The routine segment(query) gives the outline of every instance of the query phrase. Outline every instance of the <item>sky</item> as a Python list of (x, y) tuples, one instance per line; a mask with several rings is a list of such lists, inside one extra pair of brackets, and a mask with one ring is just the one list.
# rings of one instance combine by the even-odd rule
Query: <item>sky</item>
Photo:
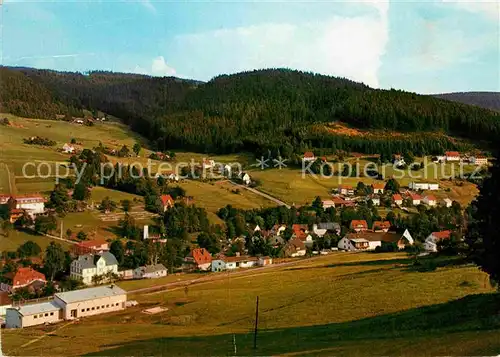
[(283, 67), (343, 77), (362, 82), (374, 88), (399, 89), (421, 93), (439, 93), (457, 91), (500, 91), (500, 1), (423, 0), (417, 1), (249, 1), (169, 1), (139, 0), (135, 1), (89, 0), (42, 1), (4, 0), (1, 9), (1, 61), (3, 65), (31, 67), (83, 72), (96, 69), (146, 74), (156, 76), (173, 76), (207, 81), (215, 76), (256, 69)]

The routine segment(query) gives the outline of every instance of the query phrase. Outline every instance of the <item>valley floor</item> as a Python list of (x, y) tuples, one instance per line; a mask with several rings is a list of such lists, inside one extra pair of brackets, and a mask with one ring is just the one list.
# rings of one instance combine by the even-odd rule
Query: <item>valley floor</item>
[[(240, 273), (220, 273), (209, 279), (207, 275), (183, 276), (171, 276), (150, 284), (172, 284), (158, 291), (134, 291), (148, 286), (125, 282), (122, 286), (130, 291), (129, 300), (137, 300), (139, 305), (124, 311), (80, 320), (76, 323), (16, 330), (4, 330), (2, 338), (4, 354), (10, 355), (172, 355), (179, 356), (202, 355), (350, 355), (403, 355), (407, 356), (456, 355), (492, 355), (500, 353), (500, 320), (498, 316), (499, 297), (490, 286), (486, 276), (473, 266), (454, 265), (454, 261), (435, 259), (436, 269), (422, 269), (432, 265), (425, 258), (419, 270), (405, 254), (337, 253), (265, 269), (253, 269)], [(253, 349), (253, 330), (255, 314), (255, 298), (259, 296), (259, 331), (256, 350)], [(142, 310), (155, 306), (169, 308), (164, 312), (154, 315), (145, 315)]]

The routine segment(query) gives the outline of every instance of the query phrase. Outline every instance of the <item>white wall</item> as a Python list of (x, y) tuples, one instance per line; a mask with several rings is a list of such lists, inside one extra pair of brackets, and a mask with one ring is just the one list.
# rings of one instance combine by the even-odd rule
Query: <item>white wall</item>
[(60, 311), (55, 311), (45, 312), (37, 314), (23, 316), (14, 308), (10, 308), (12, 309), (7, 310), (6, 323), (6, 328), (19, 328), (33, 326), (42, 324), (47, 323), (53, 323), (57, 322), (61, 320), (60, 315)]
[(45, 212), (44, 211), (44, 202), (35, 202), (33, 203), (17, 203), (16, 206), (17, 209), (22, 209), (29, 210), (33, 213), (37, 214)]
[(369, 241), (369, 245), (368, 249), (371, 250), (375, 250), (375, 248), (382, 245), (382, 242), (380, 241)]
[(82, 317), (89, 316), (111, 312), (125, 309), (125, 303), (127, 299), (125, 294), (108, 297), (98, 298), (84, 301), (71, 303), (67, 304), (56, 296), (55, 295), (55, 300), (59, 305), (63, 306), (63, 318), (68, 320), (72, 319), (71, 314), (71, 310), (76, 310), (76, 318)]
[(226, 269), (226, 265), (224, 261), (220, 260), (213, 260), (212, 263), (212, 272), (222, 271)]

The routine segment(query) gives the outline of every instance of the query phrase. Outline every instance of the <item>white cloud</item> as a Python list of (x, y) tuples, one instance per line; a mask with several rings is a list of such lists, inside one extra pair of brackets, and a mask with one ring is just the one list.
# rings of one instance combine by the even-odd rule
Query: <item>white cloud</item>
[(470, 12), (484, 15), (490, 19), (500, 21), (500, 0), (441, 0), (445, 3), (453, 4), (459, 8)]
[(176, 76), (176, 70), (168, 65), (165, 60), (163, 56), (158, 56), (152, 60), (150, 68), (151, 69), (147, 69), (138, 65), (136, 65), (132, 72), (134, 73), (147, 75), (160, 76)]
[(152, 4), (150, 0), (140, 0), (140, 3), (147, 9), (152, 12), (156, 13), (156, 9), (154, 5)]
[(175, 51), (182, 54), (184, 61), (182, 71), (194, 78), (207, 79), (221, 73), (231, 73), (259, 68), (286, 67), (345, 77), (364, 82), (371, 86), (378, 87), (378, 73), (388, 40), (388, 26), (387, 15), (389, 3), (384, 0), (366, 4), (377, 8), (379, 16), (332, 17), (328, 21), (298, 24), (280, 23), (271, 23), (177, 36), (175, 44)]

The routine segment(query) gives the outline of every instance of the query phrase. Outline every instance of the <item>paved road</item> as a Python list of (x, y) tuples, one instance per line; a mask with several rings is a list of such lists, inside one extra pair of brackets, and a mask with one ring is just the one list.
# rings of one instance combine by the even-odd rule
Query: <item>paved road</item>
[(239, 187), (250, 191), (267, 199), (272, 201), (281, 206), (286, 206), (284, 207), (290, 208), (291, 206), (280, 200), (270, 195), (251, 187), (250, 187), (236, 183), (237, 182), (230, 181), (232, 184)]

